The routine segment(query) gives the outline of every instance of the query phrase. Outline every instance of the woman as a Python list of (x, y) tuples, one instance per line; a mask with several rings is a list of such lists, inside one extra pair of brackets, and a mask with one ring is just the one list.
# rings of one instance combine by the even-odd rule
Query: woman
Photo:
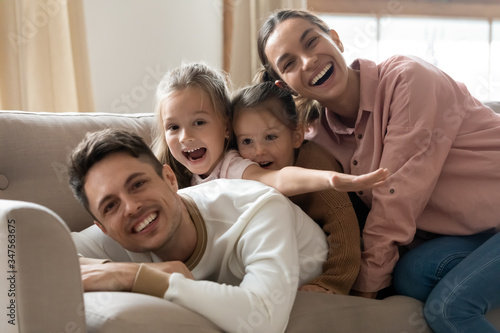
[[(470, 95), (465, 86), (455, 81), (437, 68), (418, 58), (395, 56), (379, 64), (360, 58), (348, 67), (342, 55), (343, 47), (338, 34), (316, 16), (307, 11), (285, 10), (271, 15), (260, 30), (258, 42), (260, 59), (269, 75), (279, 85), (306, 99), (316, 100), (321, 106), (320, 117), (312, 123), (308, 138), (325, 147), (342, 165), (346, 173), (359, 174), (382, 167), (389, 169), (392, 174), (383, 186), (356, 193), (371, 208), (363, 232), (364, 248), (359, 276), (353, 288), (359, 296), (375, 297), (378, 291), (390, 285), (392, 276), (396, 292), (417, 298), (426, 303), (425, 313), (429, 323), (435, 330), (459, 332), (466, 331), (498, 332), (484, 317), (485, 311), (500, 305), (500, 284), (496, 283), (487, 290), (482, 286), (498, 274), (498, 265), (482, 265), (474, 268), (466, 264), (457, 266), (462, 260), (482, 246), (482, 255), (475, 258), (485, 263), (497, 262), (499, 254), (497, 236), (486, 242), (500, 227), (500, 172), (500, 117)], [(473, 299), (456, 294), (445, 299), (432, 290), (445, 286), (460, 290), (463, 282), (471, 279), (475, 282), (468, 285), (469, 295), (477, 295)], [(458, 303), (465, 310), (451, 319), (447, 311), (449, 302)], [(405, 246), (412, 249), (399, 260), (398, 246)], [(430, 307), (440, 301), (440, 309)], [(481, 268), (482, 274), (474, 274)], [(424, 244), (414, 247), (424, 240)]]

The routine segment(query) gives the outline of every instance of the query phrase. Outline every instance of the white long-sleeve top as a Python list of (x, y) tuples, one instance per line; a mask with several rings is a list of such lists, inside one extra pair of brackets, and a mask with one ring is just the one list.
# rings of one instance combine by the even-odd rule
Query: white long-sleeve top
[[(225, 331), (281, 332), (285, 330), (298, 287), (320, 274), (327, 252), (325, 233), (303, 211), (274, 189), (254, 181), (220, 179), (179, 191), (197, 229), (198, 239), (195, 252), (186, 263), (193, 273), (195, 280), (188, 279), (179, 273), (170, 274), (161, 272), (143, 265), (139, 271), (133, 290), (162, 297), (199, 313), (209, 319)], [(159, 258), (151, 253), (132, 253), (123, 249), (92, 226), (82, 232), (73, 234), (79, 253), (87, 257), (95, 257), (117, 261), (158, 262)]]

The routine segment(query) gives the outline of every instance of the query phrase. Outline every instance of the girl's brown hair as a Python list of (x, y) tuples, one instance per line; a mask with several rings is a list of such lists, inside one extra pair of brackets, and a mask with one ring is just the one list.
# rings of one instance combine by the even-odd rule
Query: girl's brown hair
[(232, 102), (232, 124), (236, 120), (241, 113), (246, 109), (255, 107), (269, 100), (274, 99), (279, 100), (281, 106), (278, 110), (274, 109), (267, 110), (284, 125), (293, 131), (298, 127), (298, 119), (294, 101), (291, 93), (279, 87), (271, 82), (267, 81), (245, 87), (237, 91), (233, 97)]

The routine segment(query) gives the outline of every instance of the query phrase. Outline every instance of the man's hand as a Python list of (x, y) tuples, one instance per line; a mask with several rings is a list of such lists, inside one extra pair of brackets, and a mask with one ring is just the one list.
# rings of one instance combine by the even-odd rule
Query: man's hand
[(145, 264), (152, 268), (160, 270), (166, 273), (179, 273), (183, 275), (187, 278), (192, 279), (194, 280), (194, 276), (184, 263), (180, 261), (170, 261), (166, 262), (156, 263), (151, 263)]
[(107, 263), (103, 264), (80, 265), (83, 285), (85, 291), (129, 291), (131, 290), (140, 265), (136, 263)]
[[(100, 264), (84, 264), (80, 265), (83, 284), (85, 291), (128, 291), (132, 290), (133, 284), (140, 266), (138, 263), (115, 263), (111, 262)], [(190, 279), (195, 279), (191, 272), (183, 262), (179, 261), (170, 261), (159, 263), (146, 263), (149, 267), (160, 270), (166, 273), (179, 273)]]

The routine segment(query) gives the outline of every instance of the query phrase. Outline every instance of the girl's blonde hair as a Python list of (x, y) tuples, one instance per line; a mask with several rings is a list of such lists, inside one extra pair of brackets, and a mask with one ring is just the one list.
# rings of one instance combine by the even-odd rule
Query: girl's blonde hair
[[(209, 95), (214, 111), (221, 122), (226, 125), (228, 131), (232, 133), (229, 120), (230, 106), (230, 91), (229, 89), (230, 81), (227, 75), (222, 71), (212, 68), (205, 64), (201, 63), (187, 63), (166, 73), (157, 87), (155, 99), (155, 125), (153, 129), (153, 139), (152, 150), (161, 163), (170, 165), (176, 175), (179, 186), (181, 188), (190, 186), (192, 174), (189, 170), (175, 159), (168, 148), (164, 134), (163, 120), (161, 113), (163, 103), (173, 92), (190, 88), (196, 87), (201, 89)], [(226, 148), (230, 144), (226, 139)]]

